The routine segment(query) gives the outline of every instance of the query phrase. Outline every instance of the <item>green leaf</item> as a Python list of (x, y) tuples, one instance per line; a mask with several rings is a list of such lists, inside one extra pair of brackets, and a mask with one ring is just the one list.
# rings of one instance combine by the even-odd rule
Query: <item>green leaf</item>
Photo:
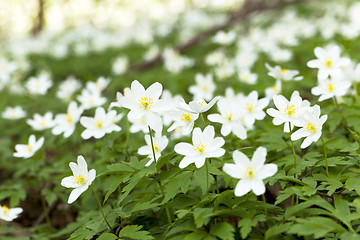
[(203, 240), (201, 239), (208, 240), (215, 240), (217, 239), (213, 237), (208, 234), (207, 232), (203, 231), (196, 231), (194, 232), (189, 234), (185, 236), (184, 240)]
[[(272, 237), (274, 237), (289, 230), (292, 224), (293, 223), (287, 223), (283, 224), (275, 225), (269, 228), (265, 233), (265, 240), (267, 240), (271, 238)], [(279, 238), (277, 237), (277, 239), (281, 239)]]
[(196, 208), (193, 213), (194, 218), (194, 222), (195, 222), (197, 228), (201, 228), (202, 226), (207, 224), (208, 222), (209, 224), (210, 219), (213, 215), (213, 208)]
[(345, 229), (340, 225), (333, 220), (329, 218), (321, 217), (308, 217), (310, 218), (302, 219), (296, 219), (297, 223), (290, 227), (289, 231), (288, 232), (290, 233), (300, 235), (298, 236), (314, 235), (315, 238), (320, 238), (325, 237), (328, 233), (332, 232), (339, 233), (345, 232)]
[(157, 172), (159, 172), (163, 165), (167, 163), (176, 156), (177, 156), (177, 153), (176, 152), (172, 152), (172, 153), (160, 157), (155, 164), (155, 165)]
[(349, 178), (345, 183), (345, 188), (351, 191), (354, 190), (355, 190), (358, 195), (360, 195), (360, 179), (356, 178)]
[(141, 231), (139, 230), (143, 227), (142, 226), (134, 225), (130, 225), (125, 227), (120, 231), (119, 236), (120, 237), (125, 237), (133, 239), (145, 240), (154, 239), (154, 237), (152, 237), (148, 231)]
[(164, 187), (164, 192), (165, 196), (162, 202), (162, 204), (166, 203), (167, 202), (171, 199), (175, 197), (180, 191), (184, 193), (186, 193), (189, 187), (190, 181), (192, 174), (192, 172), (188, 172), (184, 171), (185, 172), (181, 172), (176, 176), (170, 179)]
[(109, 233), (104, 233), (98, 237), (97, 240), (117, 240), (118, 238), (115, 234)]
[(354, 131), (350, 130), (352, 129), (347, 129), (349, 130), (351, 134), (354, 138), (358, 144), (359, 146), (359, 150), (358, 148), (357, 152), (360, 156), (360, 135)]
[(233, 226), (226, 222), (221, 222), (211, 226), (210, 233), (210, 234), (215, 236), (223, 240), (233, 240), (234, 238), (234, 234), (235, 230)]
[(110, 195), (114, 192), (123, 181), (123, 178), (122, 177), (118, 177), (108, 186), (107, 191), (107, 192), (104, 199), (103, 204), (105, 204), (105, 203), (108, 199)]

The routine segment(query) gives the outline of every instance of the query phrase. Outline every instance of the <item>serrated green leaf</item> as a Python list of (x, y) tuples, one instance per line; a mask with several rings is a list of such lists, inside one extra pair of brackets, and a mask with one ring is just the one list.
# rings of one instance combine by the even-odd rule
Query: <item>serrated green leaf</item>
[(155, 165), (157, 172), (159, 172), (163, 165), (167, 163), (173, 158), (178, 155), (177, 154), (176, 152), (172, 152), (172, 153), (160, 157), (155, 164)]
[(358, 195), (360, 195), (360, 179), (356, 178), (349, 178), (345, 183), (345, 188), (351, 191), (354, 190), (355, 190)]
[(210, 220), (213, 215), (213, 208), (196, 208), (193, 213), (194, 217), (194, 221), (195, 223), (197, 228), (200, 228), (205, 225), (209, 223)]
[(110, 195), (114, 192), (123, 181), (123, 178), (122, 177), (118, 177), (108, 186), (106, 194), (104, 198), (103, 204), (105, 204), (105, 203), (108, 199)]
[(211, 226), (210, 230), (210, 234), (215, 236), (223, 240), (233, 240), (234, 238), (234, 234), (235, 230), (233, 226), (226, 222), (221, 222)]
[(109, 233), (104, 233), (98, 237), (97, 240), (117, 240), (118, 238), (115, 234)]
[(154, 239), (154, 237), (152, 237), (148, 231), (140, 230), (142, 227), (143, 226), (133, 225), (127, 225), (129, 226), (125, 226), (121, 231), (120, 230), (119, 237), (126, 237), (131, 239), (146, 240)]
[[(292, 223), (287, 223), (283, 224), (275, 225), (269, 228), (265, 233), (265, 240), (267, 240), (271, 238), (279, 235), (280, 234), (285, 232), (289, 230)], [(278, 236), (276, 239), (280, 239)]]
[(327, 236), (325, 235), (331, 232), (340, 233), (347, 231), (340, 225), (333, 220), (329, 218), (321, 217), (308, 217), (310, 218), (302, 219), (296, 219), (297, 223), (290, 227), (289, 231), (287, 232), (301, 236), (314, 235), (315, 238), (321, 238)]
[(215, 240), (217, 239), (213, 237), (206, 232), (204, 231), (196, 231), (194, 232), (189, 234), (185, 236), (184, 240)]

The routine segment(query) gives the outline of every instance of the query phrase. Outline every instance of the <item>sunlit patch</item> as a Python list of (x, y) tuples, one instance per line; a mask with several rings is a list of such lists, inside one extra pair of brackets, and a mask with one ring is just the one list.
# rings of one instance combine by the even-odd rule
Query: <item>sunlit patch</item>
[(152, 107), (153, 103), (153, 99), (152, 98), (144, 97), (140, 99), (139, 98), (140, 106), (146, 110), (148, 110)]

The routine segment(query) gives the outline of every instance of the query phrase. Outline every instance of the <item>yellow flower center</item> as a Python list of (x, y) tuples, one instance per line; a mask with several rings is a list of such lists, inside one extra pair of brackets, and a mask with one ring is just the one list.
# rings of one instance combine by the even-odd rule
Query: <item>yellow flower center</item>
[(69, 114), (67, 114), (66, 117), (66, 122), (71, 123), (73, 122), (72, 116)]
[(96, 122), (96, 127), (98, 128), (102, 128), (102, 121), (98, 120)]
[(253, 104), (246, 104), (246, 107), (249, 112), (251, 112), (255, 109), (254, 108)]
[(187, 123), (189, 123), (191, 120), (191, 115), (189, 114), (182, 114), (181, 117), (181, 121), (183, 121)]
[(154, 151), (156, 152), (160, 151), (159, 150), (158, 146), (154, 144)]
[(331, 67), (332, 65), (332, 59), (328, 57), (328, 58), (325, 59), (325, 64), (327, 67)]
[(139, 98), (140, 106), (146, 110), (150, 109), (152, 107), (153, 103), (153, 99), (151, 98), (144, 97), (140, 99)]
[(200, 142), (199, 144), (195, 144), (195, 146), (194, 150), (199, 151), (201, 153), (203, 153), (205, 148), (205, 146)]
[(6, 215), (9, 213), (10, 210), (11, 209), (6, 206), (2, 206), (2, 210), (5, 216)]
[(297, 108), (293, 105), (287, 105), (284, 111), (286, 115), (288, 115), (290, 117), (294, 116), (296, 114), (297, 110)]
[(45, 120), (41, 120), (40, 122), (40, 126), (45, 127), (46, 125), (46, 121)]
[(202, 85), (201, 88), (203, 91), (208, 91), (208, 89), (209, 89), (207, 85)]
[(333, 92), (335, 89), (333, 84), (331, 83), (327, 84), (327, 85), (326, 89), (330, 92)]
[(33, 149), (31, 145), (30, 144), (26, 144), (26, 149), (28, 152), (32, 152)]
[(244, 174), (246, 178), (253, 178), (254, 176), (254, 171), (253, 167), (248, 167), (245, 172)]
[(74, 177), (74, 181), (73, 182), (77, 184), (84, 185), (86, 181), (86, 178), (81, 174), (74, 174), (73, 179)]
[(231, 121), (233, 115), (230, 111), (230, 113), (226, 113), (226, 116), (227, 120)]
[(281, 71), (281, 73), (285, 73), (287, 70), (288, 69), (282, 68)]
[(198, 102), (199, 104), (199, 106), (200, 104), (202, 108), (206, 108), (204, 107), (208, 104), (203, 100)]
[(309, 123), (308, 121), (305, 127), (307, 131), (311, 133), (315, 133), (317, 131), (314, 123), (313, 123), (309, 121)]

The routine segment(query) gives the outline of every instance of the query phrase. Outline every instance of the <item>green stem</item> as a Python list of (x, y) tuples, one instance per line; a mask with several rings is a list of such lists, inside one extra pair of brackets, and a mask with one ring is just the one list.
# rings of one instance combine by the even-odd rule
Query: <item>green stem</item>
[(4, 223), (4, 222), (5, 221), (0, 219), (0, 237), (2, 232), (2, 231)]
[(97, 194), (91, 185), (88, 187), (90, 187), (94, 194), (96, 198), (101, 212), (105, 222), (106, 222), (107, 225), (110, 231), (112, 231), (112, 229), (106, 218), (102, 208), (101, 203)]
[(44, 199), (43, 195), (41, 195), (41, 201), (43, 209), (45, 216), (45, 218), (49, 229), (50, 228), (51, 230), (52, 226), (48, 213), (48, 211), (45, 200)]
[(205, 161), (206, 171), (206, 177), (207, 191), (207, 195), (209, 192), (209, 173), (207, 161)]
[[(170, 214), (168, 207), (165, 207), (165, 209), (167, 216), (169, 224), (173, 223), (172, 222)], [(161, 192), (164, 197), (166, 195), (164, 194), (162, 186), (160, 181), (158, 181), (158, 182), (160, 189)]]
[(128, 146), (130, 131), (130, 124), (127, 116), (126, 115), (127, 126), (127, 130), (125, 142), (124, 147), (124, 151), (126, 151)]
[(264, 210), (266, 218), (267, 218), (268, 214), (267, 213), (267, 208), (265, 194), (262, 194), (262, 198), (264, 205)]
[(326, 166), (326, 172), (329, 179), (328, 163), (327, 158), (327, 153), (326, 146), (325, 142), (321, 136), (320, 138), (323, 144), (324, 153)]
[(339, 107), (336, 97), (334, 96), (333, 98), (334, 104), (338, 112), (340, 111), (339, 108)]
[(291, 139), (292, 130), (291, 129), (291, 123), (289, 122), (290, 135), (290, 139), (292, 147), (293, 154), (294, 158), (294, 167), (296, 170), (296, 155), (293, 141)]
[(205, 121), (202, 113), (200, 113), (201, 118), (205, 129), (206, 126)]
[(153, 141), (152, 132), (152, 128), (151, 130), (150, 126), (148, 126), (150, 137), (152, 150), (153, 154), (154, 161), (156, 164), (156, 158), (154, 146)]
[[(154, 162), (156, 162), (156, 158), (154, 145), (152, 135), (152, 129), (148, 125), (150, 137), (152, 150), (153, 154)], [(165, 209), (169, 223), (170, 225), (172, 222), (170, 214), (168, 207), (165, 207)], [(164, 194), (162, 186), (160, 181), (158, 181), (158, 182), (160, 189), (162, 195), (165, 196), (165, 194)]]

